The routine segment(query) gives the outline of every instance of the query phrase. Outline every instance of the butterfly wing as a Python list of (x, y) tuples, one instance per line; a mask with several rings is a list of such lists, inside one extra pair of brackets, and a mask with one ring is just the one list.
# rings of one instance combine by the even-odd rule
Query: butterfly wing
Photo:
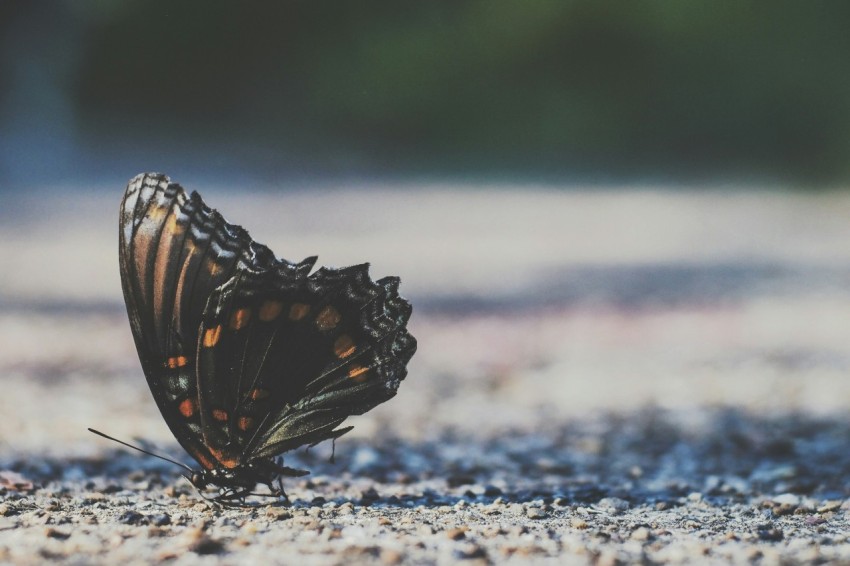
[(238, 269), (260, 271), (271, 267), (276, 263), (270, 250), (253, 242), (242, 228), (227, 224), (218, 213), (206, 207), (197, 192), (190, 195), (164, 175), (144, 174), (130, 180), (120, 207), (119, 258), (122, 286), (133, 335), (146, 378), (154, 398), (167, 424), (180, 444), (206, 469), (214, 468), (215, 461), (201, 440), (196, 379), (196, 355), (199, 327), (207, 300), (213, 290), (229, 280)]
[(163, 175), (141, 175), (130, 181), (121, 206), (120, 239), (121, 279), (134, 338), (148, 383), (163, 417), (180, 444), (205, 468), (232, 468), (255, 459), (267, 458), (296, 447), (336, 437), (350, 429), (336, 429), (349, 415), (360, 414), (392, 397), (406, 373), (406, 366), (417, 344), (405, 328), (412, 308), (398, 293), (398, 279), (390, 277), (374, 282), (369, 277), (367, 264), (340, 269), (323, 268), (310, 275), (315, 257), (296, 264), (275, 258), (269, 249), (252, 241), (242, 228), (228, 224), (195, 193), (190, 195)]
[(198, 355), (202, 427), (207, 445), (219, 461), (230, 467), (259, 458), (268, 458), (297, 447), (336, 437), (350, 429), (335, 430), (348, 416), (364, 412), (394, 396), (401, 380), (406, 376), (406, 366), (417, 345), (405, 327), (412, 308), (398, 293), (398, 278), (390, 277), (373, 283), (368, 274), (368, 264), (339, 269), (323, 268), (308, 276), (309, 265), (281, 262), (277, 269), (260, 273), (239, 269), (233, 278), (212, 293), (203, 317)]

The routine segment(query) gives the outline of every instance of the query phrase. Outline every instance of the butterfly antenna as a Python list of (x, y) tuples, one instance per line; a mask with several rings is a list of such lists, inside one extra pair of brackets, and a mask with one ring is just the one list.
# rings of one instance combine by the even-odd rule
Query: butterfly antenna
[(194, 474), (194, 470), (185, 464), (161, 455), (148, 451), (115, 438), (97, 430), (88, 427), (89, 431), (95, 434), (118, 443), (125, 446), (143, 453), (147, 455), (152, 456), (179, 466)]

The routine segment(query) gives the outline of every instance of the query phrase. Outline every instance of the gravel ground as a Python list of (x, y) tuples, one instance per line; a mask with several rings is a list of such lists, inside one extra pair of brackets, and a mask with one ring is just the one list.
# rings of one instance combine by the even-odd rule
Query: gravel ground
[[(187, 462), (156, 411), (138, 365), (119, 294), (114, 223), (120, 190), (79, 192), (69, 201), (59, 190), (0, 196), (0, 261), (8, 268), (0, 282), (0, 410), (4, 416), (0, 448), (0, 562), (236, 564), (449, 563), (801, 563), (850, 560), (850, 422), (845, 409), (850, 401), (850, 195), (707, 191), (567, 191), (432, 187), (425, 191), (377, 189), (337, 192), (321, 189), (286, 194), (205, 192), (207, 201), (291, 259), (315, 253), (332, 265), (373, 259), (373, 274), (399, 273), (416, 310), (410, 328), (421, 344), (397, 398), (352, 422), (356, 430), (337, 441), (333, 463), (330, 444), (287, 454), (287, 465), (310, 468), (312, 475), (285, 482), (292, 504), (255, 502), (245, 510), (212, 507), (167, 463), (128, 452), (84, 430), (92, 426)], [(376, 203), (394, 215), (362, 227)], [(314, 212), (327, 210), (317, 231)]]

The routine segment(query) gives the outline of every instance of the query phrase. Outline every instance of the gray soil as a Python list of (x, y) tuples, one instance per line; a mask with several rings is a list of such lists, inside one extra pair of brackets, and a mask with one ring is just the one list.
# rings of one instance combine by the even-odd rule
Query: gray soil
[(346, 193), (319, 188), (295, 193), (203, 191), (207, 201), (290, 260), (317, 253), (321, 263), (341, 265), (372, 259), (372, 275), (399, 274), (415, 309), (410, 328), (421, 344), (396, 398), (352, 422), (356, 429), (336, 442), (334, 462), (330, 443), (286, 454), (287, 465), (309, 469), (312, 475), (284, 482), (291, 502), (253, 498), (244, 509), (210, 505), (170, 464), (129, 451), (85, 431), (90, 426), (191, 464), (160, 419), (141, 374), (120, 297), (115, 256), (119, 191), (39, 192), (13, 198), (0, 192), (0, 363), (2, 427), (0, 450), (0, 562), (234, 564), (469, 563), (802, 563), (850, 560), (850, 379), (850, 195), (824, 193), (813, 196), (760, 192), (569, 191), (441, 188), (362, 189)]

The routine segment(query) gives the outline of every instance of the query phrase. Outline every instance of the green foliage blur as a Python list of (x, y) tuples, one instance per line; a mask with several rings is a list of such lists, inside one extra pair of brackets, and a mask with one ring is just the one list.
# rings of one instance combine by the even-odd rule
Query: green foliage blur
[(248, 154), (305, 163), (310, 167), (415, 173), (577, 177), (607, 179), (771, 179), (803, 184), (841, 183), (850, 178), (850, 2), (673, 1), (607, 2), (470, 0), (326, 2), (228, 2), (221, 0), (111, 1), (64, 3), (69, 19), (80, 28), (78, 56), (69, 90), (79, 130), (89, 137), (113, 139), (132, 133), (148, 138), (222, 140), (260, 150)]

